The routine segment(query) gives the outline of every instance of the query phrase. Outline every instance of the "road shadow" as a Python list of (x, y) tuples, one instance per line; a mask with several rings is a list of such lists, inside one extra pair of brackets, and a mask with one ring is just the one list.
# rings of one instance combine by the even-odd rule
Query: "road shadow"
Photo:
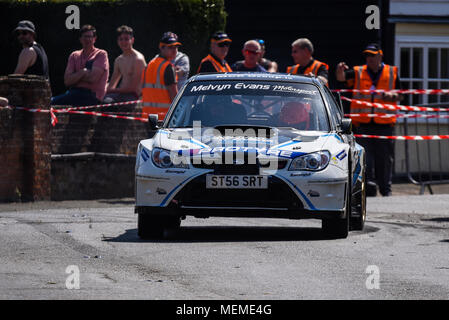
[[(282, 241), (312, 241), (329, 240), (330, 238), (325, 235), (320, 228), (302, 227), (262, 227), (258, 226), (254, 227), (250, 226), (202, 226), (194, 227), (189, 226), (174, 230), (166, 230), (164, 239), (146, 240), (140, 239), (137, 234), (137, 229), (129, 229), (123, 234), (116, 237), (109, 238), (105, 237), (102, 241), (113, 242), (124, 242), (128, 243), (139, 242), (166, 242), (185, 243), (208, 242), (239, 242)], [(378, 231), (378, 228), (367, 226), (363, 232), (352, 232), (349, 234), (359, 234)]]
[(436, 217), (438, 218), (422, 219), (421, 220), (421, 221), (425, 221), (440, 222), (449, 222), (449, 217)]

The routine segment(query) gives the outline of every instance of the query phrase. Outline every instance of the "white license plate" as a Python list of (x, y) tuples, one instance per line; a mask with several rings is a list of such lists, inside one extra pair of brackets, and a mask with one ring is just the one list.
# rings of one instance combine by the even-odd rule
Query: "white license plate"
[(210, 188), (225, 189), (264, 189), (268, 188), (268, 177), (260, 175), (214, 175), (210, 174), (206, 176), (206, 188)]

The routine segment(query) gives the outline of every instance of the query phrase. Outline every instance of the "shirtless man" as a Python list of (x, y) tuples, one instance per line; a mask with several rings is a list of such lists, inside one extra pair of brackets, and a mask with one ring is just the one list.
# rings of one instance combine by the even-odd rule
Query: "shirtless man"
[(141, 88), (140, 83), (142, 73), (146, 66), (145, 56), (133, 48), (134, 40), (133, 33), (133, 29), (127, 26), (122, 26), (117, 29), (118, 40), (118, 44), (123, 53), (115, 59), (113, 73), (107, 88), (107, 93), (103, 101), (106, 103), (122, 102), (129, 101), (138, 100), (141, 93)]

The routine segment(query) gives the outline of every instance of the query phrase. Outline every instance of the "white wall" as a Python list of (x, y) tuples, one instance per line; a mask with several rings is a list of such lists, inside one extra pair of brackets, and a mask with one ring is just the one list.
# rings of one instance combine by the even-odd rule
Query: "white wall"
[(425, 16), (437, 16), (441, 17), (445, 16), (449, 16), (449, 0), (390, 0), (390, 15), (402, 15)]

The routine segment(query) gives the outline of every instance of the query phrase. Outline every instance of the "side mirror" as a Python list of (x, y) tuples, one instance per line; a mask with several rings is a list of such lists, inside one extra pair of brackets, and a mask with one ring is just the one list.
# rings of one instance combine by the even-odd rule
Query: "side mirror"
[(347, 134), (351, 134), (352, 132), (352, 119), (348, 118), (344, 118), (341, 123), (340, 128), (342, 132), (342, 133)]
[(157, 130), (158, 128), (158, 115), (156, 114), (149, 114), (148, 116), (148, 120), (150, 127), (151, 130)]

